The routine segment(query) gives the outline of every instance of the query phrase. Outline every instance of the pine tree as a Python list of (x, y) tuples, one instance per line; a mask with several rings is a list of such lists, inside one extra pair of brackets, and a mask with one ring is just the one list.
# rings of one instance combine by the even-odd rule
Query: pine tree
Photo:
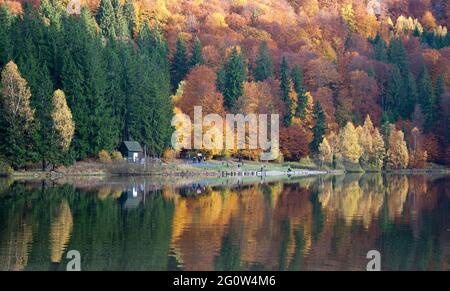
[(72, 111), (74, 121), (76, 125), (75, 135), (71, 146), (77, 159), (83, 159), (88, 156), (96, 156), (101, 149), (112, 150), (118, 144), (118, 130), (114, 123), (111, 105), (108, 101), (107, 66), (104, 56), (103, 46), (100, 39), (92, 32), (92, 18), (87, 10), (83, 10), (79, 21), (69, 18), (66, 19), (67, 23), (64, 24), (65, 43), (71, 43), (70, 47), (64, 54), (64, 65), (61, 73), (62, 85), (67, 97), (67, 101)]
[(410, 119), (414, 111), (418, 96), (417, 97), (417, 92), (416, 83), (414, 77), (411, 72), (408, 72), (404, 77), (404, 87), (406, 90), (404, 96), (405, 99), (397, 105), (399, 108), (400, 114), (403, 119)]
[(133, 92), (133, 97), (128, 101), (129, 105), (127, 111), (128, 132), (130, 137), (142, 143), (151, 153), (160, 155), (169, 144), (172, 132), (172, 128), (170, 124), (173, 110), (173, 105), (170, 98), (171, 92), (171, 82), (167, 57), (167, 44), (165, 39), (157, 27), (150, 29), (149, 23), (145, 23), (138, 37), (139, 52), (137, 57), (135, 85)]
[(310, 145), (310, 149), (312, 153), (318, 153), (319, 147), (322, 141), (324, 136), (327, 129), (326, 120), (325, 114), (320, 103), (321, 102), (317, 100), (314, 105), (313, 113), (313, 117), (315, 122), (315, 124), (312, 131), (313, 131), (313, 139)]
[(273, 65), (271, 56), (266, 42), (262, 42), (259, 49), (259, 53), (256, 60), (256, 64), (255, 69), (253, 73), (255, 81), (263, 81), (267, 79), (268, 78), (273, 76)]
[(439, 75), (436, 81), (436, 87), (435, 91), (436, 93), (436, 97), (438, 98), (442, 97), (445, 92), (445, 82), (444, 75), (440, 74), (442, 75)]
[(223, 64), (218, 71), (217, 73), (216, 82), (216, 87), (218, 91), (223, 93), (225, 90), (225, 82), (226, 84), (225, 78), (226, 80), (226, 74), (225, 67)]
[(224, 66), (221, 78), (223, 78), (223, 84), (221, 84), (221, 88), (217, 88), (224, 90), (222, 91), (224, 98), (224, 106), (228, 109), (232, 109), (235, 105), (238, 98), (243, 95), (243, 84), (246, 78), (246, 73), (245, 62), (243, 54), (239, 52), (237, 48), (233, 48), (230, 56), (227, 62)]
[(34, 129), (34, 111), (30, 105), (31, 93), (26, 80), (21, 75), (17, 66), (14, 62), (10, 61), (6, 65), (1, 74), (1, 100), (0, 115), (2, 128), (0, 133), (0, 151), (8, 158), (10, 162), (16, 169), (23, 166), (27, 161), (31, 160), (32, 156), (31, 148), (32, 142), (32, 136)]
[(402, 105), (402, 103), (405, 99), (405, 93), (403, 80), (400, 71), (396, 65), (393, 69), (387, 84), (386, 92), (385, 109), (387, 112), (390, 119), (396, 120), (399, 115), (399, 111)]
[(387, 47), (386, 43), (383, 38), (382, 38), (380, 33), (376, 33), (378, 34), (376, 36), (372, 42), (374, 46), (373, 58), (376, 60), (383, 62), (387, 62), (388, 59), (387, 54)]
[(408, 65), (406, 51), (402, 39), (398, 38), (392, 38), (390, 44), (388, 51), (388, 58), (389, 62), (395, 65), (399, 68), (401, 74), (403, 75), (408, 72)]
[(432, 82), (427, 70), (426, 66), (424, 66), (418, 80), (419, 102), (421, 106), (422, 111), (424, 115), (424, 128), (425, 132), (429, 132), (434, 128), (436, 119), (435, 118), (435, 97)]
[(184, 40), (179, 36), (176, 43), (176, 50), (173, 56), (171, 66), (172, 88), (172, 92), (175, 92), (178, 88), (179, 83), (184, 79), (189, 69), (188, 64), (186, 45)]
[(115, 29), (116, 35), (119, 37), (130, 37), (129, 24), (127, 20), (124, 15), (124, 7), (120, 4), (120, 0), (111, 0), (111, 3), (114, 11)]
[(100, 27), (101, 32), (104, 37), (108, 39), (111, 38), (115, 38), (117, 34), (116, 33), (116, 22), (114, 10), (111, 0), (101, 0), (100, 3), (99, 8), (96, 19)]
[(121, 42), (110, 41), (105, 48), (105, 54), (104, 56), (106, 64), (106, 92), (105, 94), (107, 103), (110, 104), (112, 116), (110, 127), (114, 132), (114, 138), (118, 143), (121, 139), (122, 141), (124, 113), (126, 105), (126, 84), (127, 76), (125, 76), (123, 60), (120, 57), (120, 51), (128, 44)]
[(305, 115), (307, 103), (306, 89), (304, 88), (303, 81), (303, 75), (301, 70), (299, 66), (295, 65), (292, 70), (291, 73), (291, 77), (293, 85), (294, 90), (297, 94), (297, 103), (295, 117), (305, 118)]
[(290, 97), (289, 99), (290, 88), (289, 69), (289, 65), (287, 60), (286, 57), (283, 57), (280, 67), (280, 92), (282, 101), (285, 103), (286, 107), (286, 112), (284, 118), (284, 125), (287, 127), (291, 125), (292, 121), (292, 103)]
[(7, 5), (0, 5), (0, 69), (4, 67), (11, 58), (13, 51), (13, 46), (11, 38), (11, 28), (13, 24), (13, 16), (9, 10)]
[(194, 41), (192, 51), (192, 55), (190, 60), (190, 64), (189, 64), (191, 68), (197, 65), (202, 65), (204, 62), (202, 51), (202, 46), (201, 42), (199, 38), (196, 38)]
[(133, 1), (134, 0), (126, 0), (124, 6), (123, 11), (123, 15), (128, 25), (128, 31), (132, 37), (136, 27), (136, 14), (135, 7)]

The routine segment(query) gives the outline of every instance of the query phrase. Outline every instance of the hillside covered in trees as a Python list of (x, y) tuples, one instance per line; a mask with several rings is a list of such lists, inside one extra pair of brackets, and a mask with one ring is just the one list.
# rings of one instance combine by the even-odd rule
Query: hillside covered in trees
[[(330, 167), (361, 167), (365, 169), (424, 167), (429, 162), (450, 165), (450, 35), (447, 31), (450, 18), (450, 4), (444, 0), (339, 1), (317, 0), (154, 0), (146, 1), (118, 0), (83, 0), (80, 14), (67, 13), (68, 0), (44, 0), (26, 2), (0, 1), (0, 68), (1, 72), (0, 159), (18, 169), (32, 163), (59, 165), (96, 156), (101, 150), (112, 151), (124, 140), (134, 139), (145, 145), (150, 155), (161, 155), (170, 151), (171, 119), (176, 111), (192, 115), (194, 105), (203, 106), (203, 113), (277, 113), (281, 114), (280, 147), (283, 160), (296, 161), (308, 157)], [(220, 157), (236, 155), (257, 159), (258, 151), (207, 152), (208, 156)]]

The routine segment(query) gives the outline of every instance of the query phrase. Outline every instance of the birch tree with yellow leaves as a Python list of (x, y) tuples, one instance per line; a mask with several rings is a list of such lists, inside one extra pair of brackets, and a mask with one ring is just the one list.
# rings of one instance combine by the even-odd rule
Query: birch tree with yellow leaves
[(0, 99), (1, 103), (0, 110), (0, 152), (5, 155), (13, 167), (18, 168), (23, 166), (27, 161), (31, 159), (31, 150), (34, 119), (34, 110), (30, 107), (31, 92), (27, 82), (22, 76), (17, 65), (13, 61), (9, 61), (5, 66), (1, 74), (1, 90)]
[(389, 144), (389, 148), (387, 152), (388, 164), (389, 168), (394, 169), (404, 169), (408, 167), (409, 161), (409, 155), (406, 143), (404, 139), (404, 135), (403, 131), (395, 129), (395, 125), (391, 125), (390, 127)]
[(341, 130), (340, 135), (339, 142), (340, 148), (339, 150), (341, 155), (345, 162), (349, 162), (355, 164), (359, 163), (359, 160), (363, 152), (363, 151), (359, 143), (358, 133), (354, 126), (352, 122), (348, 122), (346, 126)]
[(60, 162), (64, 162), (66, 154), (68, 151), (75, 132), (75, 125), (73, 120), (71, 111), (67, 103), (64, 91), (58, 89), (54, 92), (52, 100), (52, 109), (51, 116), (53, 129), (52, 140), (53, 149), (53, 153), (51, 153), (52, 158), (51, 159), (54, 165)]

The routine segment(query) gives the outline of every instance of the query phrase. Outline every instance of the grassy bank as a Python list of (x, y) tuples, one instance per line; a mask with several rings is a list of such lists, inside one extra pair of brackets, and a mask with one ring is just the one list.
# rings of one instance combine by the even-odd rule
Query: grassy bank
[[(10, 174), (13, 178), (22, 179), (60, 179), (66, 177), (80, 177), (87, 176), (91, 177), (124, 176), (159, 176), (202, 177), (219, 177), (225, 172), (229, 173), (244, 172), (248, 173), (261, 171), (281, 174), (286, 173), (289, 169), (292, 171), (303, 171), (307, 174), (309, 169), (312, 175), (318, 173), (314, 171), (324, 171), (328, 173), (339, 174), (344, 174), (345, 170), (335, 170), (327, 168), (321, 169), (309, 160), (303, 160), (299, 162), (274, 163), (264, 162), (245, 161), (240, 163), (236, 161), (209, 161), (195, 164), (182, 160), (175, 160), (169, 163), (153, 163), (145, 165), (123, 162), (125, 161), (114, 161), (110, 163), (102, 163), (95, 160), (89, 161), (80, 161), (71, 166), (67, 167), (62, 166), (50, 171), (34, 170), (26, 170), (16, 171)], [(384, 171), (391, 173), (408, 174), (437, 173), (450, 174), (450, 169), (439, 165), (431, 164), (426, 169), (411, 169)]]

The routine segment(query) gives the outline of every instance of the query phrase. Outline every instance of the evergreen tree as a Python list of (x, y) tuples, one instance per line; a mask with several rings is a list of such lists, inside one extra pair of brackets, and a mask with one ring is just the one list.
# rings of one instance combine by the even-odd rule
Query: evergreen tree
[(372, 42), (372, 43), (374, 47), (373, 58), (376, 60), (384, 62), (387, 62), (388, 59), (387, 54), (387, 47), (386, 43), (383, 38), (382, 38), (380, 33), (378, 33)]
[(424, 115), (424, 128), (425, 132), (431, 131), (434, 127), (436, 119), (435, 110), (435, 97), (432, 82), (427, 70), (426, 66), (424, 66), (418, 80), (419, 102), (421, 106), (422, 112)]
[(202, 65), (204, 62), (202, 51), (202, 45), (199, 38), (196, 38), (194, 41), (192, 51), (192, 55), (190, 60), (190, 64), (189, 64), (191, 68), (197, 65)]
[(151, 153), (160, 155), (165, 147), (169, 145), (172, 129), (170, 124), (173, 110), (173, 106), (170, 98), (171, 92), (170, 88), (171, 86), (169, 69), (169, 65), (167, 59), (167, 44), (162, 34), (157, 27), (150, 29), (149, 23), (145, 23), (138, 37), (138, 44), (140, 49), (137, 58), (138, 63), (136, 66), (136, 85), (133, 92), (134, 97), (129, 102), (128, 110), (127, 114), (128, 118), (128, 130), (130, 137), (144, 144)]
[(124, 113), (126, 105), (125, 95), (125, 87), (124, 82), (126, 78), (124, 71), (124, 66), (120, 57), (120, 50), (127, 44), (115, 42), (114, 39), (108, 43), (105, 49), (106, 77), (106, 94), (105, 94), (107, 102), (110, 106), (112, 111), (112, 122), (110, 126), (114, 133), (114, 139), (117, 144), (121, 139), (122, 141)]
[(13, 24), (13, 17), (11, 13), (6, 5), (0, 5), (0, 69), (4, 67), (9, 60), (11, 59), (13, 51), (13, 46), (11, 38), (11, 28)]
[(136, 26), (136, 13), (134, 5), (133, 0), (126, 0), (123, 9), (123, 15), (128, 25), (128, 32), (129, 32), (132, 37)]
[(414, 111), (417, 100), (417, 92), (416, 83), (414, 77), (411, 72), (407, 72), (409, 73), (404, 77), (404, 87), (406, 90), (404, 95), (403, 95), (405, 99), (402, 101), (397, 105), (399, 109), (400, 114), (403, 119), (410, 119)]
[(292, 122), (292, 104), (291, 100), (289, 96), (290, 90), (289, 69), (289, 65), (287, 61), (286, 57), (283, 57), (280, 67), (280, 92), (282, 101), (286, 104), (286, 113), (284, 117), (284, 122), (285, 126), (290, 126)]
[(224, 91), (222, 91), (224, 98), (224, 106), (228, 109), (234, 108), (236, 102), (239, 97), (243, 95), (243, 84), (246, 78), (246, 73), (244, 57), (242, 53), (239, 53), (237, 48), (233, 48), (231, 55), (228, 60), (223, 69), (223, 81), (222, 88), (218, 87)]
[(436, 93), (436, 97), (438, 98), (442, 97), (445, 92), (445, 82), (444, 75), (440, 74), (442, 75), (439, 75), (436, 81), (436, 87), (435, 91)]
[(268, 78), (273, 76), (273, 65), (271, 56), (266, 42), (262, 42), (259, 49), (259, 53), (256, 60), (256, 64), (255, 69), (253, 73), (255, 81), (263, 81), (267, 79)]
[(303, 75), (301, 70), (299, 66), (295, 65), (292, 70), (291, 73), (291, 77), (294, 89), (297, 94), (297, 98), (296, 117), (305, 118), (305, 114), (307, 105), (307, 101), (306, 90), (303, 85)]
[(315, 103), (313, 111), (313, 116), (315, 123), (315, 124), (312, 131), (313, 131), (313, 139), (310, 145), (310, 149), (312, 153), (318, 153), (319, 147), (323, 140), (323, 138), (327, 129), (326, 120), (325, 114), (320, 103), (321, 102), (317, 100)]
[(389, 62), (395, 65), (399, 68), (401, 74), (403, 75), (407, 73), (408, 69), (408, 65), (405, 47), (404, 48), (403, 41), (399, 38), (393, 38), (390, 43), (388, 53), (388, 58)]
[(117, 128), (112, 125), (114, 124), (111, 104), (108, 103), (107, 65), (103, 56), (103, 47), (100, 39), (98, 39), (91, 29), (92, 18), (87, 10), (83, 9), (80, 21), (68, 17), (64, 26), (65, 43), (70, 44), (70, 46), (64, 53), (64, 65), (61, 74), (62, 84), (67, 97), (67, 101), (71, 109), (76, 126), (75, 136), (72, 145), (76, 158), (83, 159), (87, 156), (96, 156), (101, 149), (112, 150), (117, 144)]
[(179, 83), (184, 79), (188, 71), (188, 63), (186, 45), (184, 40), (179, 36), (176, 43), (176, 50), (173, 56), (171, 67), (171, 76), (172, 92), (175, 92), (178, 88)]
[(120, 0), (111, 0), (111, 3), (114, 11), (115, 29), (116, 35), (119, 37), (129, 37), (130, 34), (129, 29), (129, 24), (124, 15), (124, 10), (121, 4), (120, 5)]
[(388, 115), (389, 119), (396, 120), (399, 115), (399, 108), (404, 105), (402, 103), (405, 99), (405, 93), (403, 80), (399, 70), (396, 65), (393, 69), (387, 84), (386, 92), (385, 109)]
[(226, 74), (225, 67), (223, 64), (218, 71), (217, 73), (216, 82), (216, 87), (218, 91), (223, 93), (225, 90), (225, 83)]
[(104, 37), (108, 39), (111, 38), (115, 38), (116, 36), (116, 22), (114, 10), (111, 0), (101, 0), (100, 3), (99, 8), (96, 19), (100, 27), (101, 32)]

